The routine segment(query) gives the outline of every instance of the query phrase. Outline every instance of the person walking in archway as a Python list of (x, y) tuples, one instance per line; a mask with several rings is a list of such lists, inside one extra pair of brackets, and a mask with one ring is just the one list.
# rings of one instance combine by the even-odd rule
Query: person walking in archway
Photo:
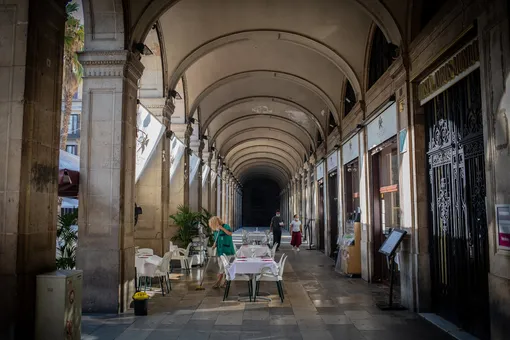
[(276, 251), (278, 251), (281, 244), (281, 237), (282, 233), (281, 228), (283, 227), (284, 223), (279, 210), (276, 210), (276, 214), (271, 220), (270, 226), (270, 230), (273, 234), (273, 246), (277, 245), (276, 246)]
[(302, 224), (297, 214), (295, 214), (293, 220), (290, 224), (290, 229), (292, 234), (291, 241), (291, 246), (292, 246), (294, 250), (300, 251), (300, 246), (302, 242)]

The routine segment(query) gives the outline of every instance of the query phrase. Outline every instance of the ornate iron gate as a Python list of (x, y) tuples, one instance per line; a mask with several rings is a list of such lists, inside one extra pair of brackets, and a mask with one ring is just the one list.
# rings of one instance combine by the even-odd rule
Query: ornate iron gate
[(433, 307), (434, 311), (484, 340), (489, 337), (488, 276), (489, 265), (485, 197), (485, 177), (483, 127), (481, 109), (480, 72), (476, 70), (453, 86), (424, 105), (428, 126), (428, 161), (430, 181), (429, 190), (430, 212), (430, 243)]

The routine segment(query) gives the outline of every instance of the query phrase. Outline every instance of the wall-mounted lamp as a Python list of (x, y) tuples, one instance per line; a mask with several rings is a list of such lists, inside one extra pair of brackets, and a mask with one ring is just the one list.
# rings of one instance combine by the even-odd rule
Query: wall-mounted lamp
[(136, 227), (138, 220), (138, 216), (142, 214), (143, 213), (142, 208), (135, 203), (135, 207), (134, 212), (135, 216), (133, 217), (135, 217), (134, 224)]
[(208, 136), (204, 135), (202, 136), (202, 140), (208, 140)]
[(153, 53), (145, 44), (141, 43), (137, 43), (135, 46), (136, 50), (141, 54), (146, 56), (151, 55), (153, 55)]
[(356, 129), (359, 130), (363, 129), (364, 125), (362, 124), (357, 124)]
[(190, 119), (189, 117), (189, 122), (192, 124), (194, 124), (196, 120), (192, 117)]
[(340, 146), (339, 144), (335, 144), (334, 147), (335, 150), (337, 150), (341, 147)]
[(171, 97), (178, 100), (182, 100), (182, 96), (176, 91), (175, 90), (171, 90), (170, 92), (169, 90), (169, 97)]

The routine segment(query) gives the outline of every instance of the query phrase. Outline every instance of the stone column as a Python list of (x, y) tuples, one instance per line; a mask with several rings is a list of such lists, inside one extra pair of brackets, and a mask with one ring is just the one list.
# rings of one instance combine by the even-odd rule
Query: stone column
[(45, 0), (37, 1), (19, 0), (14, 2), (4, 2), (0, 5), (2, 56), (0, 60), (0, 83), (1, 87), (0, 106), (0, 222), (0, 290), (4, 295), (0, 315), (0, 339), (34, 339), (34, 312), (36, 275), (55, 270), (55, 254), (57, 214), (57, 189), (61, 110), (62, 66), (65, 14), (65, 1)]
[[(180, 159), (175, 159), (171, 156), (169, 156), (170, 160), (170, 167), (175, 169), (169, 181), (169, 188), (170, 196), (169, 201), (168, 216), (177, 213), (179, 206), (187, 204), (185, 192), (189, 186), (187, 171), (187, 164), (189, 160), (188, 149), (186, 148), (183, 155)], [(186, 126), (182, 124), (172, 124), (172, 131), (174, 135), (178, 140), (177, 143), (181, 143), (185, 146), (186, 134)], [(168, 237), (174, 236), (177, 232), (179, 228), (172, 219), (169, 219), (168, 230)], [(165, 237), (167, 237), (167, 233), (165, 233)]]
[(495, 218), (495, 204), (508, 204), (510, 200), (510, 182), (507, 171), (510, 167), (509, 121), (510, 107), (510, 32), (509, 14), (510, 6), (506, 0), (491, 0), (484, 3), (485, 12), (481, 15), (478, 21), (482, 87), (482, 107), (486, 164), (486, 196), (490, 267), (488, 278), (489, 284), (489, 297), (491, 328), (491, 339), (496, 340), (507, 339), (510, 332), (510, 273), (510, 252), (499, 247), (498, 227)]
[(197, 187), (197, 191), (190, 194), (197, 195), (198, 203), (198, 211), (201, 212), (202, 210), (202, 192), (204, 188), (202, 186), (203, 167), (204, 163), (202, 159), (203, 155), (203, 151), (205, 144), (204, 140), (200, 138), (200, 142), (198, 152), (198, 157), (200, 158), (200, 162), (198, 170), (197, 179), (198, 183)]
[(364, 129), (359, 132), (359, 177), (360, 183), (359, 187), (361, 218), (361, 256), (362, 278), (368, 282), (372, 276), (372, 265), (371, 261), (372, 255), (373, 241), (371, 237), (370, 227), (369, 220), (370, 222), (370, 217), (368, 209), (369, 185), (368, 178), (369, 174), (368, 165), (368, 157), (366, 151), (366, 136)]
[(154, 249), (155, 253), (161, 256), (168, 250), (169, 234), (167, 228), (169, 221), (169, 206), (170, 188), (169, 184), (170, 158), (170, 140), (169, 136), (166, 132), (170, 131), (170, 120), (175, 108), (172, 99), (158, 98), (145, 98), (140, 101), (165, 126), (166, 130), (145, 169), (135, 186), (136, 190), (135, 195), (135, 203), (143, 209), (143, 214), (138, 217), (138, 222), (135, 228), (135, 245), (144, 248), (149, 248)]
[(306, 223), (306, 217), (307, 219), (306, 210), (306, 203), (307, 199), (306, 190), (306, 184), (307, 170), (305, 166), (301, 174), (301, 209), (300, 218), (303, 224)]
[(192, 152), (191, 145), (191, 137), (193, 133), (193, 128), (191, 124), (187, 124), (184, 139), (185, 141), (186, 151), (184, 155), (184, 175), (185, 179), (184, 186), (184, 205), (189, 206), (190, 204), (190, 160)]
[(223, 169), (225, 170), (222, 170), (221, 193), (221, 216), (222, 220), (226, 221), (227, 217), (227, 211), (226, 213), (227, 205), (227, 169)]
[(217, 190), (216, 195), (216, 215), (221, 218), (222, 218), (223, 193), (222, 188), (223, 190), (223, 169), (220, 158), (218, 158), (217, 169), (217, 182), (216, 186)]
[(77, 268), (84, 270), (83, 289), (83, 310), (87, 312), (114, 313), (121, 312), (127, 309), (134, 291), (134, 216), (135, 174), (137, 95), (137, 85), (143, 71), (143, 67), (138, 58), (129, 51), (85, 52), (79, 56), (84, 69), (82, 125), (81, 133), (80, 184), (79, 244), (77, 252)]

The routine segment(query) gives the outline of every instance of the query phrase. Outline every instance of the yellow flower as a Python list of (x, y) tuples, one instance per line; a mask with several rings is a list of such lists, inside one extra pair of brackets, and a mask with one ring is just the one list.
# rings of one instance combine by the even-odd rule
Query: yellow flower
[(138, 292), (134, 294), (133, 297), (134, 300), (145, 300), (149, 298), (149, 295), (145, 292)]

